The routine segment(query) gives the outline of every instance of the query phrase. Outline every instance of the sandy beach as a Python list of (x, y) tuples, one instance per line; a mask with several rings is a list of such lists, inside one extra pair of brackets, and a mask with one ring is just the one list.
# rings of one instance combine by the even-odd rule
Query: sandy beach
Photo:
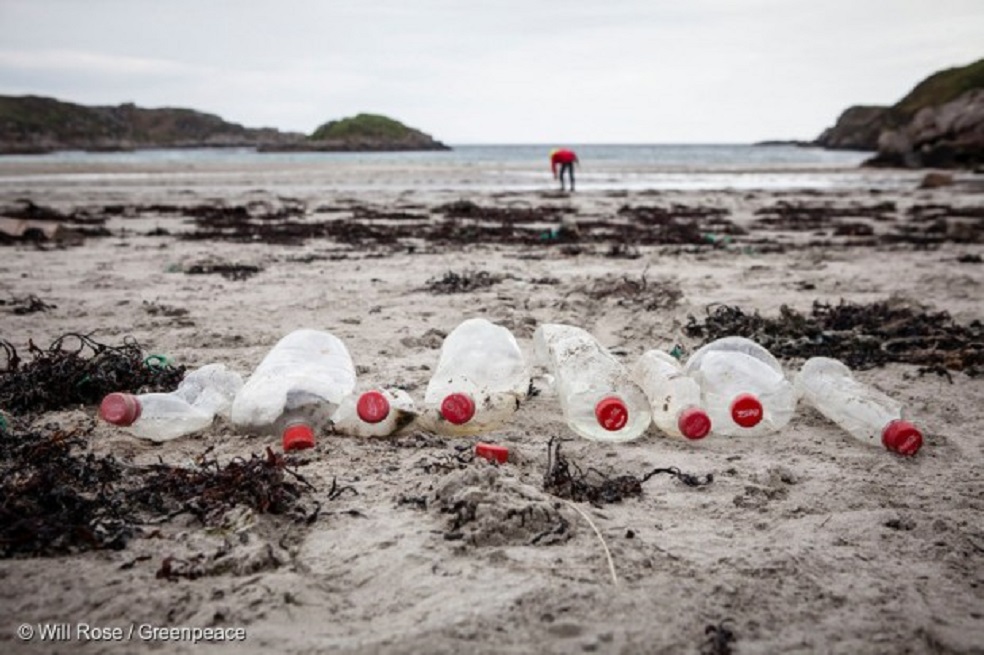
[[(902, 401), (927, 440), (917, 457), (905, 458), (859, 443), (803, 403), (788, 428), (766, 437), (676, 440), (651, 429), (639, 440), (610, 446), (576, 438), (563, 422), (556, 396), (546, 392), (528, 398), (508, 425), (480, 438), (444, 438), (411, 428), (395, 437), (371, 440), (325, 434), (291, 466), (313, 486), (298, 501), (299, 515), (279, 515), (237, 506), (208, 526), (188, 512), (142, 529), (122, 548), (0, 560), (0, 649), (7, 653), (89, 652), (394, 653), (984, 653), (984, 383), (977, 369), (892, 362), (858, 371), (858, 377)], [(28, 360), (28, 342), (43, 346), (66, 333), (88, 334), (102, 343), (119, 344), (126, 337), (189, 368), (222, 361), (246, 377), (279, 338), (299, 326), (329, 330), (347, 343), (363, 385), (398, 385), (420, 402), (444, 336), (467, 317), (483, 316), (512, 330), (532, 365), (532, 333), (540, 322), (571, 323), (589, 330), (627, 365), (651, 347), (692, 352), (704, 342), (687, 329), (722, 304), (775, 319), (783, 306), (807, 315), (816, 303), (892, 303), (925, 313), (947, 312), (958, 326), (984, 320), (984, 192), (978, 176), (958, 175), (954, 186), (920, 190), (921, 173), (897, 173), (892, 186), (867, 184), (890, 174), (855, 171), (851, 188), (691, 190), (624, 188), (558, 194), (545, 171), (537, 189), (462, 190), (443, 183), (447, 170), (352, 168), (330, 175), (297, 168), (220, 170), (165, 166), (102, 178), (114, 168), (66, 168), (1, 166), (0, 203), (8, 214), (33, 204), (61, 213), (79, 242), (0, 245), (0, 336)], [(98, 420), (96, 406), (87, 404), (18, 418), (29, 425), (84, 431), (86, 452), (136, 465), (192, 466), (205, 454), (221, 463), (281, 449), (277, 439), (246, 435), (222, 420), (203, 433), (157, 446)], [(580, 469), (638, 477), (667, 466), (714, 480), (697, 488), (662, 474), (645, 481), (641, 495), (610, 504), (572, 503), (543, 489), (551, 438)], [(110, 627), (243, 627), (245, 639), (225, 645), (141, 638), (52, 644), (18, 639), (18, 626), (63, 623)], [(509, 446), (511, 459), (501, 467), (469, 456), (479, 439)], [(31, 295), (51, 307), (24, 314), (11, 311)], [(793, 375), (804, 359), (784, 356), (785, 372)], [(394, 179), (377, 187), (374, 174)]]

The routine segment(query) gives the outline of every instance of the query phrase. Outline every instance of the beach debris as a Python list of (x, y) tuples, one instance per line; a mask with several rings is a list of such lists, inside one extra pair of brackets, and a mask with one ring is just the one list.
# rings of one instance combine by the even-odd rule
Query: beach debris
[[(309, 514), (318, 510), (303, 507), (298, 500), (315, 489), (303, 476), (287, 467), (289, 462), (297, 462), (275, 453), (268, 447), (263, 455), (252, 454), (248, 459), (235, 457), (223, 467), (214, 459), (207, 459), (208, 451), (198, 458), (195, 469), (159, 464), (134, 469), (140, 480), (140, 486), (128, 492), (129, 500), (154, 516), (171, 518), (182, 513), (189, 513), (205, 525), (217, 525), (227, 511), (236, 506), (245, 506), (260, 514), (293, 515), (297, 519), (305, 523)], [(335, 498), (341, 493), (333, 483)]]
[(49, 425), (36, 429), (27, 429), (15, 418), (0, 437), (0, 559), (23, 555), (32, 556), (51, 556), (95, 549), (123, 549), (136, 530), (127, 497), (119, 485), (125, 467), (112, 456), (97, 457), (76, 452), (84, 446), (94, 423), (70, 429)]
[[(50, 423), (38, 428), (29, 427), (25, 420), (14, 417), (0, 436), (0, 558), (19, 556), (51, 556), (97, 549), (121, 549), (145, 527), (161, 524), (180, 514), (190, 513), (206, 526), (223, 525), (226, 513), (238, 507), (262, 514), (279, 514), (309, 525), (321, 506), (303, 502), (315, 488), (295, 470), (300, 462), (277, 455), (267, 448), (266, 454), (233, 459), (223, 467), (204, 453), (192, 469), (162, 463), (148, 466), (134, 466), (123, 463), (112, 456), (84, 452), (96, 422), (90, 420), (67, 429)], [(329, 501), (349, 488), (334, 485)]]
[(583, 293), (593, 300), (599, 301), (613, 298), (619, 306), (637, 307), (646, 311), (673, 309), (684, 296), (677, 278), (669, 276), (662, 276), (653, 280), (647, 279), (648, 267), (636, 278), (625, 275), (607, 275), (594, 279), (590, 284), (575, 289), (574, 291)]
[(483, 458), (489, 461), (496, 462), (503, 464), (507, 462), (509, 455), (509, 451), (507, 447), (495, 444), (480, 442), (475, 445), (475, 456)]
[(438, 294), (471, 293), (479, 289), (487, 288), (501, 282), (503, 278), (498, 275), (479, 270), (469, 270), (459, 273), (449, 270), (441, 276), (436, 276), (427, 280), (425, 289), (431, 293)]
[(61, 238), (65, 232), (62, 224), (57, 222), (23, 219), (0, 216), (0, 243), (19, 241), (52, 241)]
[(10, 306), (13, 314), (18, 315), (23, 315), (47, 311), (58, 308), (56, 305), (47, 303), (34, 294), (31, 294), (25, 297), (14, 297), (9, 300), (0, 300), (0, 306)]
[(134, 393), (174, 391), (186, 372), (185, 366), (151, 365), (144, 360), (146, 356), (140, 344), (130, 337), (124, 338), (122, 345), (114, 346), (99, 342), (90, 335), (67, 333), (55, 339), (47, 348), (42, 348), (29, 341), (30, 362), (23, 363), (15, 347), (5, 340), (0, 339), (0, 349), (6, 356), (5, 368), (0, 369), (0, 406), (15, 415), (33, 412), (57, 410), (80, 404), (97, 404), (109, 393), (119, 391)]
[(919, 185), (918, 189), (932, 189), (949, 186), (952, 186), (954, 182), (953, 176), (950, 174), (938, 172), (931, 172), (924, 175)]
[(972, 377), (984, 374), (984, 323), (975, 320), (967, 324), (957, 324), (948, 312), (930, 312), (900, 297), (867, 304), (858, 304), (842, 301), (835, 305), (815, 300), (808, 315), (783, 305), (776, 318), (763, 317), (758, 311), (747, 313), (737, 306), (717, 305), (708, 307), (706, 316), (701, 322), (691, 315), (684, 330), (688, 336), (701, 339), (705, 343), (727, 336), (743, 336), (761, 344), (777, 357), (785, 359), (823, 356), (839, 359), (853, 370), (863, 370), (893, 362), (962, 371)]
[(729, 625), (734, 623), (732, 618), (726, 618), (718, 623), (707, 625), (705, 629), (705, 639), (700, 648), (701, 655), (729, 655), (733, 654), (732, 645), (736, 639), (736, 635), (734, 631)]
[(221, 262), (204, 262), (191, 265), (183, 270), (186, 275), (220, 274), (223, 278), (235, 281), (246, 280), (262, 271), (261, 267), (255, 265), (243, 264), (233, 264)]
[(584, 471), (575, 463), (569, 461), (561, 451), (561, 441), (553, 436), (548, 443), (548, 462), (543, 484), (544, 490), (557, 497), (578, 502), (589, 502), (594, 505), (617, 503), (627, 498), (641, 496), (643, 490), (641, 485), (657, 474), (665, 473), (671, 475), (690, 487), (698, 487), (710, 484), (713, 480), (713, 475), (698, 476), (682, 472), (676, 467), (653, 469), (640, 478), (633, 475), (622, 475), (613, 477), (591, 467)]

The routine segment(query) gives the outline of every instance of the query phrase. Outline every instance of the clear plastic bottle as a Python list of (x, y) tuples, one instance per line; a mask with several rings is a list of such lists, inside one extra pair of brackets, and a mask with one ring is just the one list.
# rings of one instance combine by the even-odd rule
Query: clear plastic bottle
[(923, 436), (916, 426), (903, 419), (903, 404), (876, 389), (857, 380), (847, 366), (838, 360), (824, 357), (814, 357), (806, 361), (795, 378), (794, 383), (797, 392), (823, 415), (860, 441), (874, 445), (880, 443), (889, 450), (907, 456), (915, 455), (922, 446)]
[(284, 450), (314, 447), (314, 432), (329, 429), (331, 417), (345, 398), (354, 391), (356, 380), (355, 368), (348, 350), (342, 341), (330, 333), (311, 329), (299, 329), (283, 337), (264, 358), (243, 386), (233, 403), (231, 417), (233, 423), (247, 430), (261, 434), (281, 434)]
[(697, 380), (701, 388), (702, 405), (710, 417), (714, 434), (730, 436), (758, 436), (776, 431), (788, 424), (795, 412), (797, 397), (791, 383), (787, 380), (779, 363), (764, 347), (746, 338), (733, 336), (719, 339), (707, 344), (695, 352), (687, 361), (683, 371)]
[(104, 398), (100, 406), (100, 415), (103, 420), (125, 428), (135, 436), (155, 441), (166, 441), (203, 430), (210, 426), (217, 415), (227, 417), (234, 398), (243, 385), (242, 377), (222, 364), (208, 364), (187, 374), (175, 391), (168, 393), (131, 394), (123, 393), (111, 393)]
[(711, 419), (701, 406), (701, 390), (696, 380), (684, 373), (682, 365), (671, 355), (661, 350), (653, 349), (643, 354), (632, 369), (631, 374), (633, 379), (645, 393), (650, 402), (653, 420), (658, 429), (669, 435), (695, 440), (705, 437), (712, 428)]
[(530, 376), (522, 352), (510, 330), (482, 318), (464, 320), (444, 339), (438, 364), (425, 391), (424, 407), (418, 419), (422, 426), (440, 434), (455, 435), (474, 435), (493, 429), (507, 422), (512, 416), (529, 390)]
[(361, 437), (380, 437), (392, 435), (410, 425), (417, 416), (412, 398), (406, 391), (397, 388), (372, 389), (360, 394), (352, 394), (345, 397), (332, 418), (333, 430), (337, 433)]
[(609, 442), (620, 442), (637, 438), (647, 429), (651, 421), (650, 404), (643, 391), (632, 381), (626, 368), (588, 332), (578, 327), (559, 324), (541, 324), (534, 333), (534, 346), (537, 359), (553, 378), (565, 420), (574, 432), (587, 439)]

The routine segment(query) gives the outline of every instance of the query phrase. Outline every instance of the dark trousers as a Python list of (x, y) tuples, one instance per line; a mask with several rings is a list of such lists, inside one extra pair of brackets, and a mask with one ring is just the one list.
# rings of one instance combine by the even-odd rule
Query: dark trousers
[(573, 163), (561, 163), (559, 171), (559, 177), (563, 191), (565, 187), (564, 179), (565, 171), (568, 175), (570, 180), (570, 190), (574, 191), (575, 186), (574, 169)]

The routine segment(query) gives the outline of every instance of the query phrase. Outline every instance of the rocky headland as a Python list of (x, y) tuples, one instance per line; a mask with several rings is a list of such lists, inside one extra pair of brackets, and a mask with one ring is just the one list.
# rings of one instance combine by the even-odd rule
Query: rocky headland
[(99, 151), (122, 151), (157, 148), (252, 147), (262, 151), (290, 151), (297, 150), (330, 151), (444, 150), (448, 147), (426, 134), (387, 117), (367, 114), (326, 123), (309, 135), (270, 128), (252, 128), (226, 121), (219, 116), (184, 108), (142, 108), (130, 103), (114, 106), (87, 106), (39, 96), (0, 96), (0, 154), (28, 154), (70, 150)]
[(984, 165), (984, 58), (970, 65), (940, 71), (922, 81), (907, 95), (893, 106), (853, 106), (844, 111), (834, 126), (824, 131), (814, 144), (833, 149), (869, 150), (877, 152), (865, 165), (874, 166), (921, 168), (978, 168)]

